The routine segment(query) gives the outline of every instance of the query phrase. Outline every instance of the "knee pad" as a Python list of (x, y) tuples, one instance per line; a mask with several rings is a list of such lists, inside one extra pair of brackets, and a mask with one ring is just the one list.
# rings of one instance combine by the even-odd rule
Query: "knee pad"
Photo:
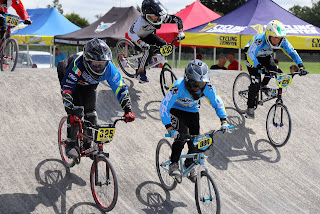
[(97, 125), (98, 120), (97, 113), (96, 111), (91, 111), (93, 112), (89, 112), (85, 113), (85, 117), (84, 118), (92, 123), (92, 124)]

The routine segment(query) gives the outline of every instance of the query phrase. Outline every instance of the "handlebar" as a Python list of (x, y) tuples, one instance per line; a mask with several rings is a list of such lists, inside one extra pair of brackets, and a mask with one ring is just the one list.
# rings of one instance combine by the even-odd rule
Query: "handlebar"
[[(95, 125), (90, 121), (84, 119), (82, 122), (83, 124), (83, 128), (93, 128), (93, 129), (97, 127), (98, 126), (100, 125)], [(117, 118), (113, 123), (114, 128), (116, 124), (116, 123), (120, 121), (125, 121), (126, 118), (124, 117), (121, 117)]]
[[(192, 135), (183, 133), (179, 133), (177, 139), (187, 142), (185, 141), (192, 141), (194, 138), (199, 137), (200, 137), (204, 136), (209, 135), (212, 139), (213, 137), (217, 132), (222, 131), (224, 130), (221, 127), (220, 129), (214, 130), (212, 130), (204, 134), (200, 135)], [(233, 125), (229, 125), (229, 130), (233, 130), (234, 128), (234, 126)], [(165, 134), (165, 137), (170, 137), (170, 134)]]

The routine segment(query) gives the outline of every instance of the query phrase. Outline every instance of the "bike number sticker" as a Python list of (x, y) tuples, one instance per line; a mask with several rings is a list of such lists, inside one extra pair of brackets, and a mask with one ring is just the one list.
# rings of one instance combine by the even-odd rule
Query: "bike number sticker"
[(99, 128), (99, 129), (96, 135), (96, 141), (108, 141), (108, 142), (112, 141), (115, 131), (115, 128)]
[(17, 26), (19, 24), (20, 20), (16, 18), (11, 16), (7, 16), (6, 19), (7, 26), (8, 25), (13, 26)]
[(171, 54), (173, 51), (173, 47), (170, 43), (169, 45), (167, 45), (163, 47), (160, 48), (160, 52), (163, 56), (167, 56)]
[(291, 84), (292, 80), (292, 76), (290, 75), (280, 75), (277, 79), (277, 85), (281, 88), (285, 88), (289, 86)]
[(212, 143), (212, 138), (208, 137), (204, 137), (206, 138), (202, 138), (199, 140), (198, 138), (198, 149), (203, 150), (207, 149)]

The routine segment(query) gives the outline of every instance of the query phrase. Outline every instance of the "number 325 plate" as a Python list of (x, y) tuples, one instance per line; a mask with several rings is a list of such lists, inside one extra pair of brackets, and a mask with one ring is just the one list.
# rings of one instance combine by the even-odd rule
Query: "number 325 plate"
[(95, 141), (98, 142), (111, 142), (113, 139), (115, 131), (115, 128), (99, 128), (95, 135)]

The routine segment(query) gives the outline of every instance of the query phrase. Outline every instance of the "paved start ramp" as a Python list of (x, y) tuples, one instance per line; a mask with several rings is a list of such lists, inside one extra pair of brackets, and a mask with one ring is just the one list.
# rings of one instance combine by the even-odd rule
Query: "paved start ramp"
[[(292, 133), (289, 141), (284, 147), (274, 148), (269, 144), (265, 126), (267, 113), (274, 101), (258, 107), (255, 120), (247, 120), (235, 110), (232, 100), (232, 84), (239, 71), (221, 71), (211, 73), (211, 79), (224, 101), (229, 120), (236, 128), (231, 134), (217, 134), (215, 146), (206, 153), (206, 164), (214, 178), (220, 192), (222, 213), (231, 214), (280, 214), (320, 213), (320, 167), (319, 124), (320, 114), (319, 107), (320, 97), (319, 90), (320, 75), (297, 76), (283, 96), (292, 118)], [(13, 72), (0, 72), (0, 113), (1, 117), (0, 140), (0, 174), (0, 213), (101, 213), (95, 204), (90, 189), (89, 172), (92, 161), (88, 158), (83, 158), (80, 164), (69, 169), (65, 167), (60, 159), (57, 141), (57, 131), (60, 118), (65, 115), (61, 98), (56, 69), (18, 69)], [(158, 141), (163, 138), (166, 131), (160, 120), (158, 111), (162, 95), (159, 82), (160, 69), (155, 69), (147, 72), (151, 82), (147, 84), (139, 84), (137, 80), (124, 77), (130, 92), (136, 120), (131, 123), (119, 123), (113, 142), (109, 145), (105, 145), (105, 151), (110, 152), (110, 157), (117, 174), (119, 186), (119, 197), (116, 206), (110, 213), (148, 213), (192, 213), (197, 213), (194, 197), (194, 185), (187, 178), (173, 190), (169, 192), (162, 187), (156, 173), (155, 160), (155, 151)], [(97, 109), (100, 123), (109, 122), (124, 114), (111, 89), (105, 84), (100, 84), (98, 91)], [(201, 133), (220, 127), (219, 120), (207, 101), (203, 98), (200, 109)], [(183, 69), (174, 70), (178, 77), (183, 77)]]

